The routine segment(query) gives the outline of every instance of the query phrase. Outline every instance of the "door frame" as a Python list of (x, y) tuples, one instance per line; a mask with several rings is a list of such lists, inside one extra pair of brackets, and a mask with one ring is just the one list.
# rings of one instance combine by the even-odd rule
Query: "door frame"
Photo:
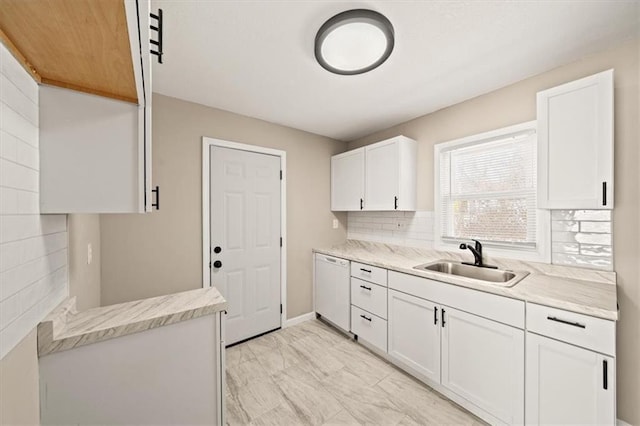
[(211, 287), (211, 280), (209, 264), (211, 260), (210, 253), (210, 147), (220, 147), (276, 156), (280, 158), (282, 177), (280, 182), (281, 196), (280, 221), (282, 242), (280, 260), (281, 269), (280, 280), (282, 312), (280, 318), (280, 326), (284, 328), (287, 318), (287, 301), (286, 297), (287, 291), (287, 268), (286, 201), (286, 151), (218, 139), (202, 136), (202, 231), (202, 264), (203, 288)]

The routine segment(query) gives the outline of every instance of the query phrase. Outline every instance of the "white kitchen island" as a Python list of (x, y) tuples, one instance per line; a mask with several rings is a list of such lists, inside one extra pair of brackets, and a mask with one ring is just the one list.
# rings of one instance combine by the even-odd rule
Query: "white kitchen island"
[(41, 424), (224, 424), (224, 313), (228, 304), (215, 288), (207, 288), (87, 310), (79, 313), (75, 311), (75, 298), (67, 300), (38, 325), (38, 345), (40, 377)]

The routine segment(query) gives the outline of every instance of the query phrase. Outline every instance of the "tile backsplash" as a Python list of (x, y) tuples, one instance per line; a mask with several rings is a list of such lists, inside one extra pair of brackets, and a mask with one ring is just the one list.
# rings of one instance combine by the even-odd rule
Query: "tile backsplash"
[(347, 232), (349, 239), (379, 242), (390, 244), (414, 247), (433, 248), (434, 214), (430, 211), (401, 212), (391, 211), (389, 212), (348, 212)]
[[(553, 264), (591, 268), (609, 271), (613, 270), (612, 235), (611, 210), (555, 210), (551, 214), (552, 225), (551, 246)], [(348, 212), (347, 237), (354, 240), (371, 241), (413, 247), (432, 248), (434, 236), (434, 211), (401, 212), (393, 211), (389, 212)]]
[(612, 231), (611, 210), (554, 210), (551, 215), (552, 264), (577, 266), (607, 270), (613, 270)]
[(0, 42), (0, 360), (33, 329), (41, 319), (68, 295), (67, 229), (66, 215), (39, 215), (39, 89), (37, 84), (8, 51)]

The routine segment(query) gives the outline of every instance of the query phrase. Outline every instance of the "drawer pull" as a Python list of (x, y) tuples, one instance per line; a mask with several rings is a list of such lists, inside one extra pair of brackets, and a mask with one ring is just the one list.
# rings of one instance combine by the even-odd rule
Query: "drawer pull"
[(585, 329), (587, 325), (576, 322), (573, 322), (550, 316), (547, 316), (547, 319), (553, 321), (572, 326), (584, 329)]
[(372, 274), (372, 271), (367, 269), (361, 268), (359, 269), (362, 271), (370, 274), (371, 272)]
[(438, 321), (438, 308), (436, 307), (434, 307), (434, 325), (437, 325)]
[(371, 318), (366, 317), (365, 315), (361, 314), (360, 317), (370, 322), (372, 321)]
[(360, 285), (360, 288), (370, 291), (373, 289), (371, 287), (363, 286), (365, 285)]
[(608, 388), (608, 365), (607, 360), (603, 360), (603, 389), (607, 390)]

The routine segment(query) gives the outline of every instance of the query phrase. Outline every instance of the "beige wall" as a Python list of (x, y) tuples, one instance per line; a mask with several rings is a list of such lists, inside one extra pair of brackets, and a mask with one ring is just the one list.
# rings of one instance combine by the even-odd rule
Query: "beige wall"
[(640, 40), (634, 40), (615, 49), (594, 55), (504, 88), (453, 106), (418, 118), (349, 143), (349, 149), (401, 134), (419, 141), (418, 210), (433, 210), (433, 146), (438, 143), (536, 119), (536, 92), (610, 68), (615, 68), (615, 204), (613, 225), (615, 270), (618, 274), (618, 295), (621, 313), (621, 319), (617, 327), (618, 349), (618, 417), (632, 424), (640, 424), (640, 293), (640, 188), (640, 131), (638, 123), (640, 119), (640, 68), (639, 64)]
[[(154, 95), (153, 108), (153, 183), (161, 187), (161, 209), (153, 214), (141, 215), (101, 215), (102, 275), (102, 301), (104, 305), (202, 287), (202, 206), (201, 202), (202, 170), (202, 136), (284, 150), (287, 154), (287, 208), (288, 261), (287, 317), (291, 318), (312, 311), (312, 273), (311, 248), (340, 243), (346, 238), (346, 215), (340, 214), (334, 215), (330, 210), (330, 156), (345, 150), (347, 144), (316, 135), (255, 119), (160, 95)], [(337, 217), (340, 221), (340, 229), (332, 230), (332, 220)]]
[[(100, 246), (100, 217), (96, 214), (69, 214), (68, 219), (69, 257), (69, 291), (71, 296), (76, 296), (76, 307), (80, 311), (100, 306), (101, 289), (100, 282), (101, 265)], [(87, 264), (88, 244), (92, 245), (92, 264)]]
[(0, 425), (39, 425), (39, 385), (36, 330), (34, 329), (0, 361)]

